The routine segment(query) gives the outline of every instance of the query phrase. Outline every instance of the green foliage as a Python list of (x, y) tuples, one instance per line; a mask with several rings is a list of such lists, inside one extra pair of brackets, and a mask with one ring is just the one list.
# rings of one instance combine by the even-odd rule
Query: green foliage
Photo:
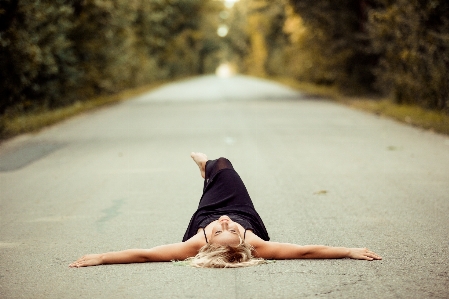
[[(284, 0), (277, 1), (259, 0), (239, 0), (232, 9), (226, 9), (220, 1), (195, 0), (1, 0), (0, 5), (0, 115), (63, 106), (103, 94), (116, 93), (124, 89), (167, 79), (213, 71), (220, 62), (228, 61), (238, 66), (242, 72), (259, 75), (290, 76), (305, 81), (335, 86), (352, 91), (377, 89), (394, 95), (398, 103), (416, 103), (424, 107), (449, 111), (449, 2), (445, 0)], [(225, 37), (217, 37), (216, 30), (219, 23), (229, 26), (229, 34)]]
[(0, 83), (0, 116), (6, 113), (16, 113), (36, 109), (44, 109), (63, 106), (95, 96), (107, 93), (115, 93), (127, 88), (176, 77), (197, 74), (203, 71), (202, 64), (214, 50), (205, 40), (205, 36), (216, 29), (201, 26), (206, 12), (217, 5), (206, 0), (44, 0), (37, 1), (25, 0), (3, 0), (0, 4), (0, 66), (2, 79)]
[(228, 52), (223, 60), (232, 62), (235, 65), (239, 65), (239, 72), (248, 72), (248, 68), (245, 64), (246, 59), (251, 52), (251, 46), (247, 26), (247, 6), (244, 0), (240, 0), (233, 8), (232, 10), (226, 11), (229, 15), (225, 21), (226, 25), (229, 26), (229, 34), (225, 37), (223, 41), (226, 45)]
[(287, 35), (283, 32), (283, 28), (285, 19), (285, 0), (275, 2), (266, 0), (241, 0), (234, 5), (230, 13), (229, 25), (230, 29), (225, 41), (229, 50), (232, 54), (228, 60), (230, 60), (240, 67), (240, 71), (256, 75), (277, 75), (282, 73), (285, 65), (283, 53), (287, 42)]
[[(272, 1), (262, 0), (240, 0), (231, 13), (230, 31), (226, 39), (227, 44), (241, 70), (249, 74), (262, 75), (289, 76), (304, 81), (337, 87), (346, 92), (360, 94), (373, 91), (393, 95), (397, 103), (418, 105), (427, 108), (449, 112), (449, 2), (445, 0), (307, 0)], [(286, 43), (285, 34), (290, 38)]]
[[(215, 32), (215, 28), (206, 28), (201, 26), (203, 21), (206, 17), (205, 13), (210, 5), (204, 0), (152, 0), (141, 6), (138, 22), (140, 27), (139, 31), (143, 45), (147, 50), (148, 55), (154, 59), (157, 65), (161, 68), (156, 72), (163, 72), (164, 76), (174, 77), (200, 73), (202, 69), (199, 52), (203, 50), (203, 47), (207, 47), (207, 42), (204, 42), (205, 32)], [(202, 19), (197, 19), (199, 15)]]
[(398, 103), (413, 103), (428, 108), (449, 111), (449, 76), (447, 71), (449, 64), (449, 2), (445, 0), (434, 0), (430, 1), (416, 0), (341, 0), (337, 1), (323, 0), (290, 0), (305, 25), (305, 33), (288, 48), (287, 55), (292, 64), (288, 69), (297, 78), (314, 82), (332, 84), (352, 90), (374, 88), (387, 94), (391, 92)]
[(335, 85), (345, 88), (350, 88), (362, 86), (369, 90), (374, 79), (373, 67), (377, 62), (377, 54), (370, 52), (368, 34), (365, 27), (367, 19), (367, 13), (366, 1), (362, 0), (307, 0), (295, 1), (239, 0), (232, 12), (234, 17), (228, 39), (229, 48), (245, 62), (242, 70), (248, 73), (257, 75), (292, 76), (298, 79), (323, 84)]
[(449, 111), (449, 2), (442, 0), (423, 1), (415, 0), (397, 0), (395, 1), (378, 1), (378, 9), (370, 11), (369, 26), (373, 49), (381, 56), (380, 64), (377, 71), (378, 82), (381, 89), (387, 92), (393, 92), (397, 103), (416, 103), (427, 108)]
[(270, 4), (265, 7), (263, 13), (263, 17), (267, 23), (265, 33), (268, 53), (267, 54), (266, 70), (268, 75), (273, 76), (279, 75), (283, 73), (285, 68), (286, 63), (284, 60), (284, 56), (285, 48), (288, 44), (288, 36), (284, 33), (283, 29), (286, 18), (285, 11), (285, 1), (277, 1), (275, 2), (267, 2)]
[(60, 100), (62, 96), (73, 90), (79, 79), (76, 64), (76, 57), (72, 47), (72, 42), (68, 37), (66, 33), (73, 29), (73, 24), (70, 19), (73, 12), (72, 8), (61, 1), (15, 1), (11, 0), (6, 2), (3, 12), (4, 17), (8, 17), (8, 22), (2, 25), (0, 39), (0, 68), (2, 72), (2, 79), (0, 83), (0, 115), (4, 112), (8, 106), (13, 105), (20, 109), (41, 106), (48, 107), (53, 106)]
[(365, 29), (367, 6), (367, 1), (361, 0), (304, 0), (298, 1), (290, 0), (295, 10), (300, 16), (307, 31), (298, 44), (293, 45), (293, 49), (306, 56), (308, 67), (299, 67), (299, 78), (319, 83), (332, 84), (345, 88), (352, 88), (356, 86), (363, 86), (369, 89), (374, 77), (371, 69), (377, 62), (376, 56), (370, 52), (368, 35)]
[(79, 66), (83, 74), (82, 83), (84, 96), (91, 96), (101, 91), (110, 92), (116, 92), (133, 83), (133, 75), (136, 70), (135, 50), (133, 42), (135, 38), (133, 28), (137, 1), (130, 1), (126, 3), (121, 1), (107, 0), (100, 1), (92, 0), (85, 0), (78, 8), (74, 29), (71, 33), (71, 38), (74, 42), (74, 49), (77, 54)]

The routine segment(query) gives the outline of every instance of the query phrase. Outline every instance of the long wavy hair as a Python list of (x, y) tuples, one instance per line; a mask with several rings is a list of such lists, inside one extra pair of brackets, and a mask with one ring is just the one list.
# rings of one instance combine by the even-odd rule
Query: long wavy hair
[(203, 246), (195, 257), (187, 258), (185, 261), (187, 265), (199, 268), (231, 268), (244, 267), (262, 264), (267, 262), (262, 258), (253, 258), (252, 253), (253, 247), (247, 243), (243, 242), (236, 246), (225, 245), (207, 244)]

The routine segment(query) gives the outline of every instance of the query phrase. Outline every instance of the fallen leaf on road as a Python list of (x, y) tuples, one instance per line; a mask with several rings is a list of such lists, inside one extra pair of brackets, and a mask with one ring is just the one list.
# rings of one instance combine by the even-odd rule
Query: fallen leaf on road
[(326, 190), (321, 190), (313, 193), (316, 195), (323, 195), (328, 193), (328, 191)]

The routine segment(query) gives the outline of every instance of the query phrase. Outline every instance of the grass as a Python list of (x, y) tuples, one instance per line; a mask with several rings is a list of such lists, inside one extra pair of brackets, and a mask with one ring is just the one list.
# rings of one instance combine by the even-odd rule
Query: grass
[(86, 101), (77, 102), (72, 105), (52, 110), (40, 111), (33, 111), (33, 112), (21, 115), (6, 116), (1, 119), (0, 130), (0, 140), (2, 140), (16, 136), (20, 134), (35, 132), (43, 128), (54, 124), (84, 112), (91, 111), (98, 108), (124, 101), (140, 94), (147, 92), (164, 84), (166, 82), (159, 82), (140, 87), (126, 90), (116, 94), (100, 96)]
[(444, 134), (449, 135), (449, 115), (436, 111), (427, 110), (417, 106), (411, 105), (398, 105), (388, 99), (376, 100), (378, 101), (367, 99), (349, 99), (345, 102), (350, 106), (359, 109), (375, 113), (376, 114), (389, 117), (408, 124), (428, 130)]
[(336, 101), (359, 110), (367, 111), (378, 115), (383, 116), (424, 129), (443, 134), (449, 135), (449, 115), (442, 112), (430, 110), (414, 105), (400, 105), (395, 103), (390, 99), (386, 98), (345, 96), (334, 87), (321, 86), (310, 83), (300, 82), (290, 78), (274, 78), (273, 80), (291, 87), (295, 89), (309, 94), (316, 95), (332, 99)]

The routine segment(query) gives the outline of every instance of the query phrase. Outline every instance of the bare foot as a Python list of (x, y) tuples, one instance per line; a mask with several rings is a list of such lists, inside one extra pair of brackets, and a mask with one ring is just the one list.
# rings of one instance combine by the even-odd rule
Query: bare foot
[(205, 169), (206, 163), (208, 160), (207, 156), (205, 154), (201, 153), (192, 152), (190, 155), (195, 162), (198, 166), (200, 170), (201, 174), (202, 177), (205, 178)]

